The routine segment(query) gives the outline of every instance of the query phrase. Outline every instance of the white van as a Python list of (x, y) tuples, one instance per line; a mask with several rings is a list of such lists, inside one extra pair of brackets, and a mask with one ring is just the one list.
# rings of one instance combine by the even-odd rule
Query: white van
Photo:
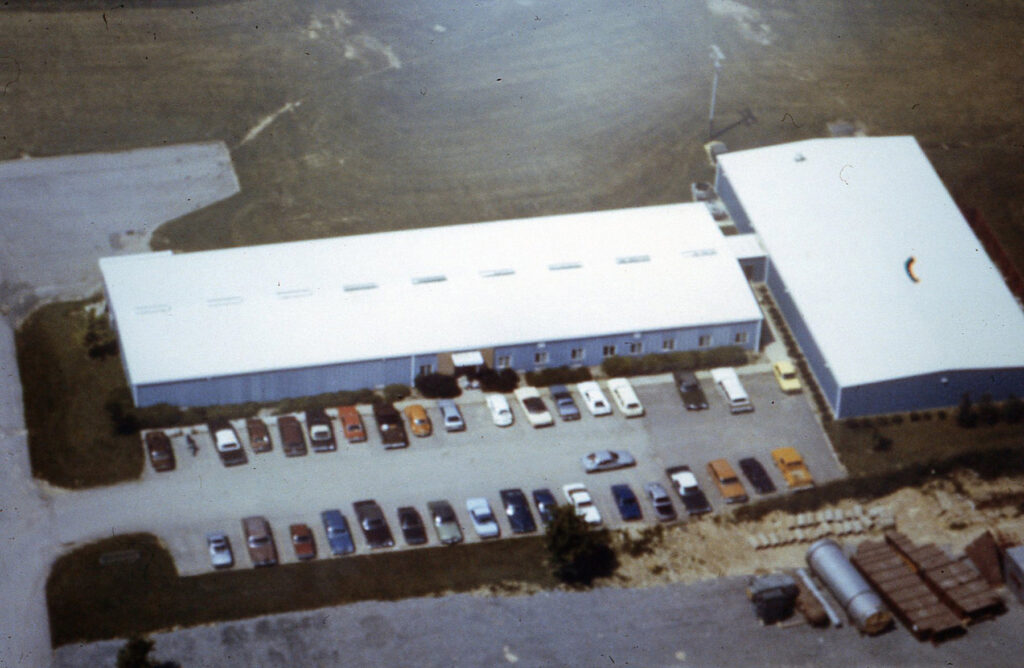
[(754, 408), (733, 367), (723, 367), (710, 370), (716, 387), (726, 400), (731, 413), (752, 412)]
[(607, 385), (616, 404), (626, 417), (639, 417), (644, 415), (644, 409), (639, 399), (629, 381), (625, 378), (612, 378), (607, 381)]

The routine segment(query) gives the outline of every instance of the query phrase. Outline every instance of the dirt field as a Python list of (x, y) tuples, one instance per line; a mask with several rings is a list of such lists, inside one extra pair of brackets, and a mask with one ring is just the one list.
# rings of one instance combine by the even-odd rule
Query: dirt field
[[(533, 1), (472, 3), (453, 8), (426, 2), (204, 2), (52, 2), (11, 2), (0, 18), (0, 73), (6, 82), (0, 100), (0, 159), (223, 139), (231, 148), (243, 189), (239, 196), (165, 226), (153, 239), (157, 247), (201, 248), (684, 200), (691, 180), (712, 175), (703, 158), (711, 71), (707, 44), (717, 43), (726, 55), (718, 98), (718, 127), (725, 127), (748, 107), (759, 121), (722, 137), (734, 149), (824, 135), (826, 121), (840, 117), (861, 120), (871, 134), (916, 134), (957, 199), (981, 208), (1017, 261), (1024, 266), (1024, 88), (1021, 69), (1024, 4), (1012, 1), (847, 4), (838, 0), (659, 2), (631, 5), (605, 0), (570, 9)], [(82, 11), (22, 11), (27, 7), (78, 8)]]

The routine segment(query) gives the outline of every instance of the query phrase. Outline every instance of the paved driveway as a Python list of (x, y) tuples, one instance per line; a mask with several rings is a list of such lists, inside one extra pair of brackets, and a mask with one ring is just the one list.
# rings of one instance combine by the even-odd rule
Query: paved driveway
[[(443, 429), (426, 438), (413, 437), (409, 449), (383, 450), (369, 410), (364, 408), (369, 441), (358, 444), (339, 443), (339, 451), (288, 458), (282, 454), (274, 418), (267, 418), (275, 444), (272, 452), (249, 455), (248, 465), (226, 468), (220, 463), (205, 427), (189, 428), (200, 448), (197, 456), (189, 455), (184, 430), (170, 431), (178, 462), (177, 471), (156, 474), (148, 467), (140, 481), (114, 487), (58, 496), (54, 501), (61, 518), (60, 539), (72, 542), (129, 531), (153, 531), (167, 543), (183, 575), (209, 570), (204, 537), (208, 531), (226, 531), (235, 547), (238, 565), (248, 566), (248, 557), (237, 552), (244, 545), (239, 518), (252, 514), (266, 515), (274, 527), (281, 559), (294, 561), (287, 535), (287, 524), (303, 521), (312, 527), (322, 554), (326, 542), (319, 511), (337, 507), (353, 521), (352, 502), (366, 498), (377, 499), (392, 524), (401, 550), (396, 523), (396, 508), (412, 504), (426, 517), (426, 502), (445, 497), (455, 508), (468, 542), (477, 541), (464, 505), (466, 497), (486, 496), (496, 512), (501, 508), (499, 490), (514, 486), (529, 492), (546, 486), (562, 501), (561, 486), (578, 481), (587, 484), (608, 527), (622, 527), (609, 487), (625, 481), (641, 497), (643, 484), (654, 479), (667, 484), (663, 469), (683, 462), (693, 468), (717, 510), (726, 506), (703, 468), (708, 460), (724, 456), (733, 462), (748, 455), (760, 458), (781, 490), (785, 487), (780, 475), (772, 469), (768, 451), (785, 443), (798, 445), (819, 482), (843, 475), (803, 395), (783, 396), (768, 373), (752, 373), (742, 378), (756, 406), (756, 412), (731, 416), (706, 377), (702, 379), (712, 407), (706, 412), (686, 412), (667, 375), (637, 380), (637, 391), (646, 409), (645, 417), (628, 419), (619, 413), (595, 419), (583, 409), (583, 419), (542, 429), (530, 428), (519, 405), (512, 403), (517, 422), (503, 429), (493, 425), (480, 391), (467, 391), (458, 401), (467, 423), (466, 432), (445, 433)], [(586, 475), (579, 459), (594, 449), (627, 449), (637, 458), (637, 467)], [(432, 401), (424, 401), (435, 427), (442, 422)], [(646, 522), (653, 522), (651, 506), (642, 499)], [(356, 531), (357, 551), (369, 550), (362, 536)], [(505, 518), (499, 518), (503, 536), (511, 535)], [(234, 422), (239, 435), (245, 441), (244, 421)]]

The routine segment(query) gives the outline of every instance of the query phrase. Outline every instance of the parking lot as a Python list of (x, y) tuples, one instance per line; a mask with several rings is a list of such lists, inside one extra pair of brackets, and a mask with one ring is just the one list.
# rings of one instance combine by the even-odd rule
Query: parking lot
[[(405, 549), (395, 517), (398, 506), (414, 505), (429, 523), (425, 504), (434, 499), (447, 499), (455, 509), (467, 542), (477, 541), (464, 501), (471, 496), (485, 496), (498, 517), (503, 539), (512, 533), (501, 513), (500, 489), (521, 488), (528, 496), (533, 489), (549, 487), (560, 503), (565, 501), (560, 488), (567, 483), (583, 482), (590, 491), (607, 527), (624, 527), (611, 495), (610, 485), (627, 482), (641, 499), (645, 523), (657, 522), (642, 487), (647, 481), (659, 481), (670, 489), (664, 468), (687, 463), (695, 472), (717, 513), (726, 505), (707, 475), (706, 462), (724, 456), (735, 466), (741, 457), (758, 457), (780, 490), (786, 485), (769, 457), (771, 449), (790, 444), (799, 448), (816, 480), (827, 481), (843, 475), (804, 395), (783, 395), (770, 373), (744, 373), (743, 382), (755, 406), (755, 412), (731, 415), (706, 374), (698, 374), (711, 406), (708, 411), (686, 412), (668, 374), (633, 381), (646, 412), (643, 417), (628, 419), (618, 412), (597, 419), (589, 414), (576, 394), (583, 418), (542, 429), (531, 428), (518, 404), (510, 401), (517, 420), (510, 428), (494, 426), (481, 392), (469, 389), (457, 400), (467, 424), (466, 431), (449, 433), (440, 428), (440, 414), (433, 401), (422, 401), (435, 427), (432, 436), (417, 438), (410, 433), (408, 449), (384, 450), (368, 405), (360, 407), (369, 437), (365, 443), (350, 444), (340, 437), (340, 425), (330, 409), (339, 450), (288, 458), (282, 452), (274, 418), (266, 417), (274, 442), (274, 450), (256, 455), (248, 447), (243, 420), (233, 422), (248, 451), (248, 464), (229, 468), (223, 467), (204, 427), (170, 431), (178, 469), (160, 474), (147, 467), (141, 483), (160, 496), (161, 490), (175, 488), (185, 507), (175, 509), (180, 525), (169, 535), (163, 535), (183, 575), (210, 569), (204, 534), (223, 530), (231, 539), (237, 567), (248, 567), (240, 520), (246, 515), (264, 515), (271, 521), (281, 562), (296, 561), (287, 532), (289, 523), (307, 523), (314, 532), (320, 556), (324, 556), (327, 543), (319, 512), (336, 507), (349, 518), (358, 554), (370, 550), (356, 524), (351, 503), (372, 497), (382, 506), (395, 535), (396, 549)], [(596, 449), (624, 449), (637, 459), (636, 467), (586, 475), (579, 458)], [(192, 433), (199, 449), (195, 456), (189, 454), (185, 433)], [(429, 545), (437, 545), (437, 537), (428, 526)], [(685, 517), (679, 498), (672, 496), (679, 512)], [(548, 392), (541, 393), (553, 411)]]

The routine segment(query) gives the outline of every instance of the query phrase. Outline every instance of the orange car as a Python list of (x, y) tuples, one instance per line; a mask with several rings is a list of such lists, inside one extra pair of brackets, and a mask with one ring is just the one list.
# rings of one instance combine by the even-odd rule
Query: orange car
[(364, 442), (367, 438), (365, 427), (360, 415), (355, 406), (349, 405), (347, 406), (340, 406), (337, 408), (338, 414), (342, 427), (342, 432), (347, 441), (351, 443)]
[(413, 434), (419, 437), (425, 437), (431, 435), (432, 431), (432, 424), (423, 406), (418, 404), (413, 404), (406, 407), (403, 411), (410, 424)]
[(709, 463), (707, 467), (710, 476), (718, 488), (727, 503), (742, 503), (747, 501), (748, 497), (745, 488), (732, 467), (726, 459), (717, 459)]
[(772, 451), (771, 456), (776, 465), (782, 473), (790, 489), (794, 491), (808, 489), (814, 487), (814, 481), (801, 456), (794, 447), (783, 447)]

